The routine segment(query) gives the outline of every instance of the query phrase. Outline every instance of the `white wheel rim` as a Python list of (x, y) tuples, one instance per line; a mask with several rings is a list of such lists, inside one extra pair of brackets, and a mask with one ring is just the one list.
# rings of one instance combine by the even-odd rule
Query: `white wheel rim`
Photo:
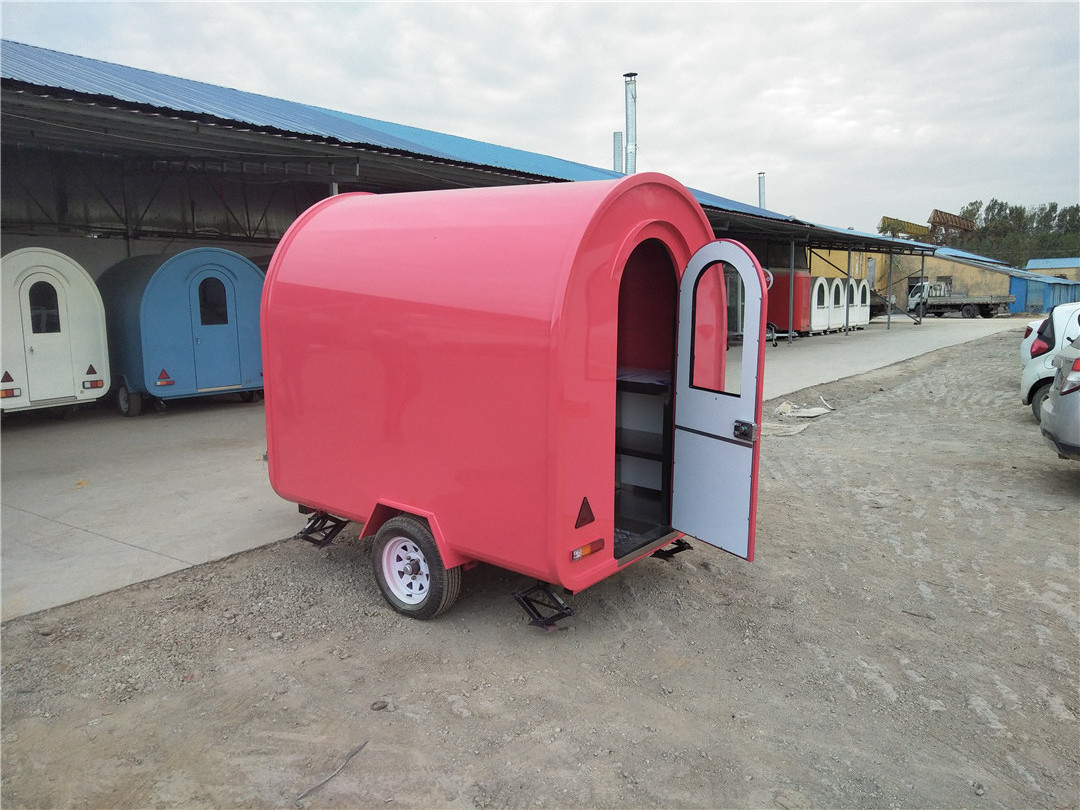
[(430, 571), (425, 557), (417, 544), (408, 537), (398, 536), (393, 538), (384, 546), (381, 557), (381, 566), (384, 579), (390, 592), (403, 603), (410, 605), (418, 605), (427, 597), (430, 585)]

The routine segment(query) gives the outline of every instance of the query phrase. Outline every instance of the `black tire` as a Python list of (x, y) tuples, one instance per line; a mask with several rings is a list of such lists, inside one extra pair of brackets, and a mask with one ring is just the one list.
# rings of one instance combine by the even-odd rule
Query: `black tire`
[(394, 610), (409, 617), (420, 619), (431, 619), (443, 613), (454, 603), (460, 593), (461, 567), (446, 569), (433, 536), (425, 523), (413, 517), (404, 515), (390, 519), (379, 529), (373, 541), (372, 558), (374, 573), (383, 596)]
[(981, 318), (991, 318), (995, 316), (995, 311), (992, 307), (984, 306), (980, 308), (979, 313)]
[(132, 392), (124, 384), (120, 384), (116, 391), (116, 397), (117, 407), (120, 414), (126, 417), (136, 417), (140, 415), (142, 411), (142, 395), (138, 392)]
[(925, 319), (927, 312), (927, 307), (925, 303), (920, 303), (917, 307), (917, 315), (920, 320)]
[(961, 313), (962, 317), (970, 319), (976, 317), (978, 314), (978, 307), (973, 304), (966, 304), (961, 309)]
[(1033, 414), (1037, 422), (1041, 422), (1041, 409), (1044, 401), (1049, 396), (1052, 380), (1043, 380), (1033, 388), (1030, 401)]

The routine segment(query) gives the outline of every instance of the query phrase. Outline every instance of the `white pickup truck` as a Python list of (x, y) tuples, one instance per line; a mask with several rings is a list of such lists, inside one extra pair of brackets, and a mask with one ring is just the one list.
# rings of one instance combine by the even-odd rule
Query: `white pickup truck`
[(915, 285), (909, 292), (907, 306), (907, 310), (923, 317), (929, 314), (939, 317), (948, 312), (959, 312), (964, 318), (973, 318), (978, 315), (987, 318), (1008, 312), (1009, 305), (1015, 301), (1015, 295), (978, 295), (954, 294), (945, 283), (924, 281)]

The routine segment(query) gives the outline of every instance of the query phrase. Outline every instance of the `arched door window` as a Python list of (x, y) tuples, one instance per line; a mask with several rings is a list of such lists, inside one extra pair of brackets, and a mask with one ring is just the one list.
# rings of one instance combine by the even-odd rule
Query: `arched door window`
[(201, 324), (205, 326), (229, 324), (227, 295), (224, 283), (216, 277), (207, 277), (200, 283), (198, 293), (199, 297), (200, 315)]
[(58, 299), (56, 289), (46, 281), (36, 281), (28, 290), (32, 330), (34, 334), (53, 333), (60, 333), (61, 329)]

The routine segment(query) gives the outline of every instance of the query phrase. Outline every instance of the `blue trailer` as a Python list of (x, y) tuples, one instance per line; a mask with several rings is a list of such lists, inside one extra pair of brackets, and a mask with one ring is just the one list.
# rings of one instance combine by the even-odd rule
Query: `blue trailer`
[(249, 402), (263, 386), (259, 317), (264, 275), (253, 262), (236, 253), (222, 248), (200, 247), (171, 256), (147, 255), (128, 258), (110, 267), (97, 280), (105, 307), (114, 387), (119, 411), (126, 416), (138, 416), (146, 398), (164, 400), (235, 392)]

